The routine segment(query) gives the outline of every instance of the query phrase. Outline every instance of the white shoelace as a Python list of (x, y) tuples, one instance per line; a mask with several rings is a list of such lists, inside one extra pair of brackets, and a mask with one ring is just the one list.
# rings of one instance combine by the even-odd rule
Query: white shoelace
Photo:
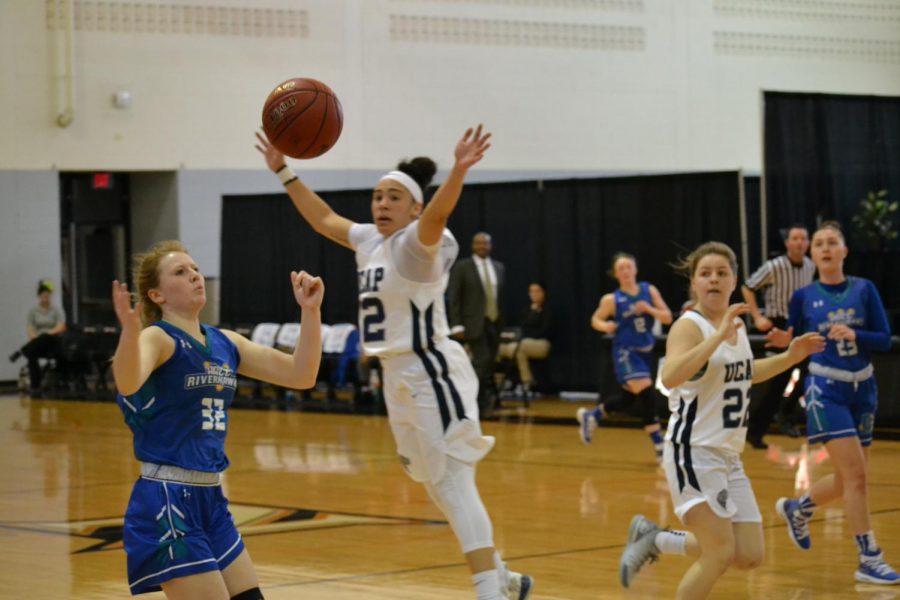
[(864, 564), (879, 575), (884, 576), (895, 574), (894, 569), (884, 561), (881, 555), (874, 557), (865, 557), (863, 560)]

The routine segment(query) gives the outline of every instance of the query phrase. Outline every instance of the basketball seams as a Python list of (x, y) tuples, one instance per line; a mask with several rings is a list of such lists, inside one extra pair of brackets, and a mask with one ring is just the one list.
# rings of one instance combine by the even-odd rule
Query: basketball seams
[(269, 95), (263, 107), (263, 128), (270, 142), (286, 155), (295, 158), (306, 159), (313, 158), (325, 153), (335, 144), (343, 129), (343, 114), (340, 102), (336, 95), (326, 84), (311, 78), (294, 78), (285, 81), (277, 86)]
[(283, 119), (274, 129), (278, 132), (271, 141), (273, 142), (281, 137), (281, 136), (290, 126), (295, 120), (301, 116), (308, 110), (315, 105), (320, 94), (317, 90), (305, 89), (303, 90), (294, 90), (289, 94), (280, 98), (279, 102), (293, 94), (303, 93), (305, 94), (310, 93), (314, 94), (312, 101), (307, 104), (304, 108), (295, 114), (291, 112), (292, 116), (288, 119)]

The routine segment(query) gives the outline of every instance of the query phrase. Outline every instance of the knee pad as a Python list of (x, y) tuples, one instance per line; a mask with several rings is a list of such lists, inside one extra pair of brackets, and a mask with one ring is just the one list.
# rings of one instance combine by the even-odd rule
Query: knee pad
[(231, 597), (231, 600), (264, 600), (264, 597), (259, 587), (257, 587), (250, 589), (246, 590), (236, 595)]
[(637, 396), (640, 402), (640, 408), (643, 426), (658, 424), (659, 420), (656, 414), (656, 393), (654, 388), (650, 386), (641, 391)]
[(478, 492), (475, 482), (475, 470), (473, 466), (462, 462), (448, 456), (446, 460), (446, 467), (444, 477), (437, 482), (424, 484), (431, 498), (444, 514), (455, 534), (464, 554), (483, 548), (493, 547), (492, 524)]

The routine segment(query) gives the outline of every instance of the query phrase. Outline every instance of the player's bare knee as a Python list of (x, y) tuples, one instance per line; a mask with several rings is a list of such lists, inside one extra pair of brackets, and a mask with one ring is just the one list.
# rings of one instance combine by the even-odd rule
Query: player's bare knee
[(758, 568), (762, 563), (764, 559), (764, 550), (761, 548), (749, 551), (743, 550), (745, 551), (736, 552), (732, 563), (735, 568), (739, 570), (750, 570)]

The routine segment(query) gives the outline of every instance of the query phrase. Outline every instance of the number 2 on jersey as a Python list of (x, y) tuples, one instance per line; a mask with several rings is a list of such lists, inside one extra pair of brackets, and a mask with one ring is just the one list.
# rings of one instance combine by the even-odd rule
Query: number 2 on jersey
[(362, 320), (363, 328), (362, 334), (364, 342), (376, 342), (385, 340), (385, 331), (383, 324), (385, 317), (385, 312), (383, 304), (378, 298), (371, 297), (363, 298), (360, 304), (360, 309), (364, 315)]
[[(723, 400), (724, 404), (723, 411), (723, 428), (730, 429), (747, 426), (749, 418), (749, 411), (744, 413), (743, 420), (741, 414), (745, 400), (744, 395), (741, 389), (731, 388), (723, 391)], [(749, 402), (749, 393), (747, 400)]]

